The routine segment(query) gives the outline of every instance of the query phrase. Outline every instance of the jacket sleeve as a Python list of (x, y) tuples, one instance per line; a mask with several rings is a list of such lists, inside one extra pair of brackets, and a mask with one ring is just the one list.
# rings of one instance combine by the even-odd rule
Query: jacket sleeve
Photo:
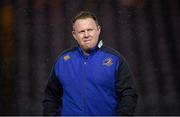
[(134, 80), (131, 72), (129, 68), (127, 63), (123, 57), (119, 65), (117, 73), (117, 77), (115, 85), (116, 89), (117, 100), (118, 104), (117, 105), (117, 114), (120, 115), (132, 115), (134, 114), (137, 102), (138, 95), (137, 94)]
[(57, 115), (58, 111), (58, 109), (61, 109), (62, 108), (62, 104), (61, 99), (60, 99), (63, 93), (63, 89), (62, 86), (58, 80), (56, 76), (54, 68), (53, 68), (47, 83), (45, 90), (45, 94), (43, 102), (43, 115)]

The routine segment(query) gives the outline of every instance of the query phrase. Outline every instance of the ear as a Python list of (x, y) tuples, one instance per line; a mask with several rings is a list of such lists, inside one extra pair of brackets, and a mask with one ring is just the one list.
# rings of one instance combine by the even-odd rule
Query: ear
[(101, 26), (99, 25), (98, 24), (98, 29), (100, 35), (101, 30)]
[(72, 34), (75, 40), (77, 40), (76, 37), (75, 31), (73, 29)]

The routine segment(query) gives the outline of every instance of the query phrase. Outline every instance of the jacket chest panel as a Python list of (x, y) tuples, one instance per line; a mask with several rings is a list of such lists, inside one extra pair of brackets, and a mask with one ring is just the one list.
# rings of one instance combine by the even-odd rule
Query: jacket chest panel
[(94, 56), (96, 57), (89, 58), (73, 59), (69, 61), (63, 63), (62, 67), (63, 67), (62, 71), (60, 72), (62, 73), (61, 80), (63, 83), (65, 87), (67, 87), (72, 86), (70, 87), (79, 86), (85, 86), (87, 83), (91, 85), (95, 85), (97, 86), (109, 88), (113, 88), (114, 87), (115, 77), (115, 68), (114, 64), (110, 65), (109, 64), (105, 64), (104, 62), (106, 58), (100, 57)]

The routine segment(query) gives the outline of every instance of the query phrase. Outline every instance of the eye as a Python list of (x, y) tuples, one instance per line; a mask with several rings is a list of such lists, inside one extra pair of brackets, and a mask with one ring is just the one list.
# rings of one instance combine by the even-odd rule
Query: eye
[(86, 31), (93, 31), (93, 29), (89, 29)]
[(85, 32), (84, 30), (80, 31), (77, 33), (81, 34)]

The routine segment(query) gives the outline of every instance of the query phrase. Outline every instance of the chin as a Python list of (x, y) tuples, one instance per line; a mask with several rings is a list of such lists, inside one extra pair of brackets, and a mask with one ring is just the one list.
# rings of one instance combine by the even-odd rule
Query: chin
[(83, 49), (85, 50), (89, 50), (95, 47), (96, 46), (88, 45), (86, 46), (84, 46)]

